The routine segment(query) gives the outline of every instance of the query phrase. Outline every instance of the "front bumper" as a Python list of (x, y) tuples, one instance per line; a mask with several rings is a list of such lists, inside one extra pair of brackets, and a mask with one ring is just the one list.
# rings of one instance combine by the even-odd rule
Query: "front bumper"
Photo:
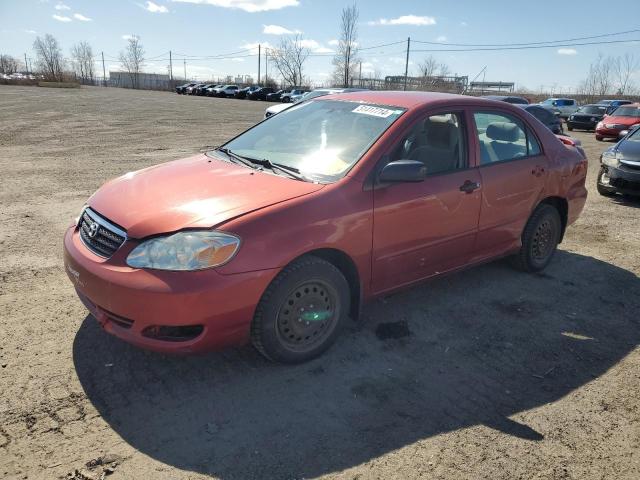
[(603, 186), (612, 188), (616, 191), (623, 194), (640, 196), (640, 169), (636, 169), (622, 164), (620, 166), (614, 167), (603, 165), (603, 167), (609, 179), (609, 183)]
[(570, 127), (576, 129), (591, 130), (595, 130), (596, 126), (599, 121), (588, 121), (576, 120), (572, 120), (568, 119), (567, 122), (568, 127)]
[[(229, 275), (224, 275), (213, 269), (191, 272), (173, 272), (129, 268), (124, 261), (134, 246), (126, 243), (108, 260), (95, 255), (83, 245), (75, 228), (71, 226), (64, 236), (64, 257), (65, 269), (80, 298), (105, 331), (139, 347), (165, 353), (193, 353), (213, 350), (248, 343), (250, 326), (256, 306), (268, 285), (277, 273), (278, 269), (266, 270)], [(184, 341), (169, 341), (150, 338), (142, 334), (146, 328), (156, 326), (188, 326), (203, 325), (203, 331), (197, 337)]]
[(624, 129), (617, 129), (607, 128), (601, 127), (603, 128), (597, 128), (595, 132), (595, 134), (604, 138), (611, 138), (618, 139), (620, 134), (620, 132)]

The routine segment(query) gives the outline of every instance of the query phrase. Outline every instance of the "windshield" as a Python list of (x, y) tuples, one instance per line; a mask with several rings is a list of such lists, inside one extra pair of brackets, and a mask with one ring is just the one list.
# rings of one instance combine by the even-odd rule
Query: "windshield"
[(334, 93), (341, 93), (339, 92), (334, 92), (327, 90), (313, 90), (315, 91), (308, 92), (306, 93), (302, 96), (301, 101), (305, 101), (314, 98), (327, 95)]
[(335, 181), (345, 175), (385, 130), (406, 110), (395, 107), (363, 104), (355, 102), (328, 100), (305, 102), (291, 107), (261, 123), (227, 143), (223, 147), (238, 155), (254, 159), (265, 160), (298, 170), (301, 174), (312, 180), (326, 182)]
[(606, 111), (607, 107), (605, 106), (584, 106), (579, 108), (578, 112), (580, 113), (593, 114), (604, 114)]
[(548, 105), (552, 105), (555, 100), (556, 102), (556, 99), (551, 98), (546, 100), (542, 102), (541, 103), (541, 104)]
[(622, 107), (617, 108), (612, 114), (612, 116), (616, 116), (631, 117), (637, 118), (640, 117), (640, 108), (636, 107), (620, 106)]
[(640, 127), (636, 127), (632, 132), (627, 138), (627, 141), (631, 141), (640, 142)]

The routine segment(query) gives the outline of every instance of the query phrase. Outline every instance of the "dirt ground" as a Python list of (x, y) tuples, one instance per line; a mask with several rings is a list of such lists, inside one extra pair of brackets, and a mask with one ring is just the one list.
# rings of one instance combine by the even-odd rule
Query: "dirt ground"
[(218, 143), (260, 119), (267, 103), (177, 96), (169, 93), (92, 88), (73, 90), (0, 85), (0, 478), (114, 478), (192, 479), (214, 477), (225, 479), (295, 479), (319, 477), (341, 479), (640, 479), (640, 278), (640, 202), (600, 197), (594, 189), (599, 154), (607, 145), (593, 141), (593, 134), (575, 133), (583, 142), (590, 158), (588, 203), (580, 220), (569, 231), (553, 264), (541, 275), (520, 274), (501, 261), (432, 282), (375, 302), (324, 357), (297, 367), (271, 365), (249, 347), (196, 357), (176, 358), (140, 351), (102, 332), (80, 303), (62, 268), (62, 233), (78, 213), (86, 198), (109, 178), (150, 165), (188, 155)]

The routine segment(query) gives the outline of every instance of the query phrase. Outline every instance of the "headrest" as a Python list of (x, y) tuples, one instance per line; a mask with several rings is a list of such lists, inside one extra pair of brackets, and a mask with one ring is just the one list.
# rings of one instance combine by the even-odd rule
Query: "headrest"
[(457, 131), (457, 127), (447, 119), (442, 117), (430, 117), (425, 123), (426, 136), (427, 144), (432, 147), (441, 148), (450, 148), (454, 146), (458, 138)]
[(516, 125), (509, 122), (494, 122), (489, 124), (486, 130), (487, 137), (493, 140), (515, 143), (519, 140), (521, 132), (520, 128)]

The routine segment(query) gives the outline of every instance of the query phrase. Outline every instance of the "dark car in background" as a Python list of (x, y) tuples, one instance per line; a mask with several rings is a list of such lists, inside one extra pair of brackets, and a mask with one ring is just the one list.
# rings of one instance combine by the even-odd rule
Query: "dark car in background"
[(607, 108), (606, 114), (610, 114), (616, 109), (620, 106), (625, 105), (632, 104), (633, 102), (629, 100), (613, 99), (608, 99), (606, 100), (602, 100), (597, 104), (600, 105), (605, 105)]
[(640, 125), (635, 125), (624, 138), (604, 152), (600, 157), (601, 167), (597, 180), (597, 189), (600, 194), (604, 196), (612, 196), (618, 193), (629, 195), (640, 196)]
[(491, 100), (501, 101), (513, 104), (522, 105), (528, 105), (530, 102), (526, 99), (522, 97), (516, 96), (510, 96), (490, 95), (481, 97)]
[(215, 84), (205, 84), (194, 88), (194, 95), (203, 96), (207, 95), (208, 93), (208, 89), (215, 86)]
[(596, 140), (601, 141), (607, 138), (616, 140), (626, 135), (631, 128), (635, 125), (640, 124), (640, 103), (624, 105), (619, 107), (610, 115), (604, 116), (602, 121), (598, 122), (596, 126), (595, 136)]
[(197, 83), (193, 85), (186, 88), (185, 90), (185, 94), (191, 95), (195, 95), (196, 90), (201, 87), (205, 85), (206, 84), (201, 83)]
[(558, 115), (556, 115), (547, 109), (538, 105), (520, 104), (515, 104), (535, 117), (555, 134), (563, 134), (563, 126), (562, 121)]
[(607, 105), (599, 104), (594, 104), (590, 105), (581, 106), (574, 114), (571, 114), (567, 120), (567, 127), (570, 132), (575, 129), (590, 130), (595, 130), (598, 123), (603, 119), (607, 112)]
[(262, 87), (250, 92), (246, 97), (250, 100), (266, 100), (267, 95), (274, 92), (274, 89), (270, 87)]
[(190, 82), (192, 83), (186, 83), (182, 85), (178, 86), (175, 87), (176, 93), (179, 94), (185, 94), (187, 89), (188, 88), (193, 87), (198, 84), (194, 82)]
[(289, 90), (282, 89), (275, 92), (267, 94), (266, 99), (268, 101), (276, 102), (281, 100), (282, 95), (291, 91)]
[(234, 98), (239, 99), (246, 99), (249, 94), (254, 91), (262, 87), (258, 86), (250, 86), (238, 90), (234, 95)]

